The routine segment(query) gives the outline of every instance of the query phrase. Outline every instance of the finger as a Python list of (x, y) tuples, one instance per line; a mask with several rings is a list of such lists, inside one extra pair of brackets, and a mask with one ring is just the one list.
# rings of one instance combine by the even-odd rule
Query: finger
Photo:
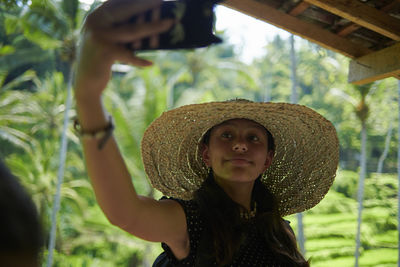
[(157, 35), (170, 29), (175, 22), (173, 19), (168, 19), (159, 21), (142, 24), (126, 24), (110, 29), (95, 29), (94, 33), (98, 39), (99, 38), (109, 42), (118, 43), (125, 43), (137, 41), (152, 36)]
[[(152, 13), (152, 16), (151, 21), (156, 22), (154, 21), (159, 21), (161, 17), (161, 7), (157, 8), (155, 8)], [(150, 47), (153, 48), (157, 47), (159, 44), (159, 36), (160, 35), (156, 34), (150, 37)]]
[(152, 62), (148, 60), (144, 59), (134, 56), (135, 57), (131, 57), (129, 61), (125, 63), (130, 64), (139, 67), (148, 67), (153, 65), (153, 62)]
[(153, 63), (150, 61), (136, 56), (135, 53), (130, 50), (126, 49), (126, 48), (121, 46), (118, 50), (118, 53), (115, 54), (115, 60), (123, 63), (141, 67), (144, 67), (151, 66)]
[(106, 12), (111, 19), (112, 17), (112, 23), (116, 24), (127, 21), (127, 20), (136, 15), (141, 14), (149, 10), (160, 6), (163, 0), (138, 0), (134, 1), (130, 0), (111, 0), (106, 2), (101, 6), (99, 7), (98, 12), (103, 13), (101, 12)]
[[(137, 17), (136, 24), (144, 24), (145, 20), (145, 16), (143, 15), (138, 15)], [(133, 49), (138, 50), (141, 46), (141, 41), (140, 39), (135, 41), (132, 44)]]

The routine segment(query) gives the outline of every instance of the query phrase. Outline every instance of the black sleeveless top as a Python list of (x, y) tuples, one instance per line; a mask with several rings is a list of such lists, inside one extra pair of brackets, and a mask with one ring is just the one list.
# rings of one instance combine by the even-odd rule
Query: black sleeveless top
[[(204, 221), (201, 215), (196, 202), (192, 200), (187, 201), (178, 199), (172, 199), (181, 204), (185, 212), (190, 243), (190, 251), (188, 256), (181, 260), (177, 260), (168, 246), (164, 243), (162, 243), (163, 253), (157, 258), (154, 266), (157, 266), (156, 263), (161, 257), (168, 261), (168, 265), (158, 265), (161, 266), (172, 266), (177, 267), (192, 266), (217, 266), (215, 259), (207, 260), (207, 263), (204, 263), (203, 259), (198, 258), (199, 252), (204, 246), (208, 247), (212, 247), (212, 243), (207, 240), (201, 239), (205, 232)], [(227, 267), (245, 267), (249, 266), (256, 267), (276, 267), (291, 266), (286, 263), (280, 262), (267, 247), (262, 237), (257, 232), (256, 226), (250, 219), (247, 236), (245, 241), (236, 254), (231, 264), (227, 265)]]

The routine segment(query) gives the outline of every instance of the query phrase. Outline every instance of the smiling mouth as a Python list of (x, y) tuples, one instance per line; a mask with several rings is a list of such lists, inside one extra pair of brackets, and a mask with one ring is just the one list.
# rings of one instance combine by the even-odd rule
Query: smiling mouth
[(229, 162), (230, 162), (234, 165), (249, 165), (250, 163), (250, 161), (246, 159), (236, 158), (232, 159), (230, 159)]

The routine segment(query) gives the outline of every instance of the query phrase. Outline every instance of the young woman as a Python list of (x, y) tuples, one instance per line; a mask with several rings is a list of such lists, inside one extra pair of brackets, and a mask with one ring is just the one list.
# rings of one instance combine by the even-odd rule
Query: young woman
[(112, 133), (114, 126), (111, 119), (103, 108), (101, 96), (110, 76), (111, 66), (116, 60), (142, 67), (152, 64), (134, 55), (125, 44), (132, 43), (157, 35), (169, 29), (175, 21), (155, 19), (151, 22), (128, 23), (128, 19), (160, 6), (161, 0), (115, 0), (106, 2), (87, 17), (83, 33), (75, 85), (75, 95), (78, 118), (75, 123), (81, 135), (87, 168), (99, 205), (111, 223), (140, 238), (153, 242), (162, 242), (165, 251), (155, 262), (154, 266), (309, 266), (298, 250), (293, 232), (282, 216), (306, 210), (317, 204), (324, 196), (333, 182), (338, 162), (338, 140), (333, 125), (319, 114), (304, 106), (281, 103), (256, 103), (244, 100), (238, 100), (189, 105), (166, 112), (151, 124), (144, 135), (142, 143), (142, 156), (145, 170), (153, 186), (164, 194), (165, 198), (157, 200), (138, 195), (135, 190), (125, 164)]

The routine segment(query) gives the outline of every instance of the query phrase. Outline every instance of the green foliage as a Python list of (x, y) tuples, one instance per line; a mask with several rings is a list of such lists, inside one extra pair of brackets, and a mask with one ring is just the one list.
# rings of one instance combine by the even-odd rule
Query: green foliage
[(339, 169), (337, 176), (333, 185), (334, 190), (345, 195), (347, 197), (356, 199), (357, 189), (357, 184), (358, 178), (357, 174), (351, 171), (347, 171), (342, 169)]
[(396, 198), (397, 194), (397, 189), (398, 185), (397, 180), (393, 179), (393, 175), (387, 174), (382, 174), (372, 173), (371, 178), (366, 181), (366, 185), (365, 196), (366, 199), (387, 200)]
[(68, 27), (74, 29), (78, 27), (77, 26), (78, 21), (77, 21), (79, 9), (79, 0), (63, 0), (61, 4), (61, 5), (63, 12), (69, 20), (70, 25)]
[(11, 54), (15, 52), (15, 48), (13, 46), (0, 44), (0, 56), (5, 56), (3, 55)]
[(26, 0), (1, 0), (0, 2), (5, 8), (10, 9), (15, 8), (15, 6), (20, 5), (25, 5), (30, 1)]
[[(353, 181), (357, 181), (358, 173), (340, 170), (332, 188), (323, 200), (314, 208), (304, 213), (307, 257), (311, 257), (312, 266), (354, 266), (354, 260), (357, 213), (357, 203), (351, 193), (356, 186)], [(397, 191), (397, 175), (391, 174), (378, 175), (374, 174), (365, 181), (365, 198), (361, 230), (361, 251), (360, 266), (394, 266), (397, 261), (397, 195), (392, 193)], [(288, 216), (292, 226), (296, 232), (297, 226), (295, 216)]]
[(61, 13), (57, 12), (57, 8), (53, 2), (49, 0), (33, 0), (28, 11), (22, 14), (21, 26), (24, 31), (24, 36), (29, 40), (39, 45), (43, 50), (58, 48), (61, 44), (60, 40), (67, 35), (69, 28), (62, 16)]
[[(355, 200), (350, 199), (346, 201), (342, 201), (343, 199), (343, 194), (337, 191), (336, 191), (331, 190), (327, 195), (320, 203), (316, 212), (326, 214), (332, 214), (343, 213), (341, 214), (351, 213), (355, 212), (357, 207), (356, 206), (357, 204)], [(309, 212), (313, 213), (313, 209)], [(340, 220), (340, 217), (336, 218)]]
[[(8, 142), (11, 147), (14, 146), (28, 151), (32, 150), (29, 144), (32, 140), (31, 136), (25, 132), (26, 126), (31, 123), (31, 118), (28, 114), (27, 106), (26, 102), (30, 100), (31, 94), (27, 92), (11, 91), (10, 90), (15, 88), (22, 84), (23, 82), (35, 80), (37, 75), (32, 71), (28, 71), (3, 86), (6, 73), (0, 75), (0, 128), (0, 139)], [(4, 145), (1, 153), (8, 153), (7, 149), (5, 149), (6, 145)]]
[[(381, 249), (377, 250), (371, 251), (366, 251), (360, 259), (359, 265), (365, 267), (392, 267), (396, 266), (397, 256), (397, 250), (393, 249)], [(354, 266), (354, 259), (353, 255), (349, 255), (345, 257), (335, 258), (333, 259), (329, 258), (325, 258), (325, 260), (317, 261), (311, 261), (313, 267), (335, 267), (340, 266), (347, 267)]]
[(7, 70), (8, 76), (4, 83), (6, 83), (30, 68), (35, 69), (38, 76), (41, 78), (47, 75), (47, 73), (57, 70), (62, 72), (68, 75), (71, 62), (74, 60), (77, 40), (78, 28), (83, 18), (84, 11), (79, 8), (79, 0), (58, 1), (48, 0), (34, 0), (29, 2), (23, 1), (19, 1), (10, 8), (6, 8), (4, 3), (0, 2), (0, 10), (6, 9), (0, 17), (0, 35), (1, 39), (0, 48), (0, 71)]

